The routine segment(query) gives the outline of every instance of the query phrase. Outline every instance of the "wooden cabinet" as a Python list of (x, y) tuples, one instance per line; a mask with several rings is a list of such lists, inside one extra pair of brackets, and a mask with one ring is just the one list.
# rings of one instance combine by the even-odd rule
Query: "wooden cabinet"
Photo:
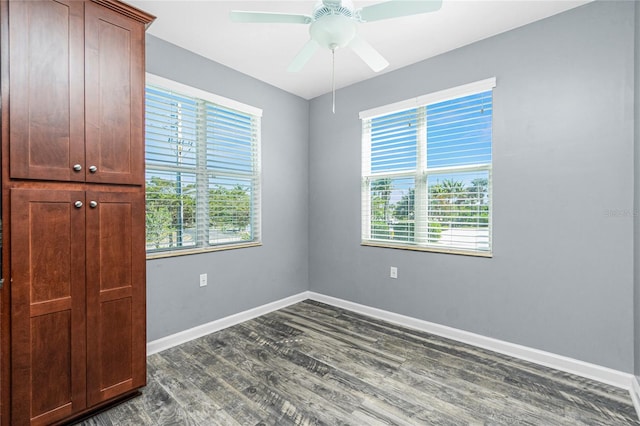
[(63, 423), (132, 395), (146, 383), (145, 236), (144, 169), (144, 30), (154, 17), (115, 0), (0, 0), (0, 50), (2, 133), (2, 218), (4, 225), (2, 262), (5, 285), (0, 292), (0, 425), (45, 425)]
[(7, 51), (9, 67), (10, 123), (8, 143), (10, 148), (10, 178), (39, 179), (69, 181), (84, 181), (84, 172), (74, 172), (73, 164), (84, 165), (84, 4), (79, 1), (64, 1), (10, 1), (2, 8), (5, 13), (3, 24), (8, 25), (9, 47)]
[(88, 191), (86, 195), (86, 261), (87, 333), (87, 375), (88, 405), (93, 406), (146, 384), (146, 355), (145, 268), (145, 210), (143, 193), (107, 192)]
[(85, 218), (84, 211), (74, 207), (74, 201), (84, 199), (84, 193), (79, 191), (13, 189), (11, 193), (11, 278), (11, 350), (12, 372), (11, 378), (12, 424), (18, 425), (35, 424), (48, 424), (86, 408), (86, 346), (85, 257), (84, 240)]
[(140, 89), (144, 79), (144, 25), (101, 5), (76, 0), (62, 1), (27, 1), (8, 1), (10, 92), (13, 96), (9, 105), (11, 121), (9, 144), (11, 178), (44, 180), (128, 184), (144, 184), (144, 147), (139, 143), (143, 134), (143, 93)]
[(85, 123), (86, 182), (130, 184), (134, 183), (142, 185), (144, 181), (144, 145), (139, 142), (143, 139), (144, 121), (143, 111), (144, 103), (144, 26), (118, 13), (89, 2), (85, 9)]
[(144, 274), (144, 234), (137, 231), (144, 228), (144, 196), (138, 192), (115, 192), (33, 189), (11, 189), (11, 197), (12, 311), (12, 424), (47, 424), (145, 385), (145, 357)]

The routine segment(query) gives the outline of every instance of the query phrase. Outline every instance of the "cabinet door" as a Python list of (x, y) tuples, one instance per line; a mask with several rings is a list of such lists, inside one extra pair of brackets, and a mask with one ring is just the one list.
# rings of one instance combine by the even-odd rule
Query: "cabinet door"
[(113, 11), (90, 2), (85, 5), (85, 49), (86, 63), (85, 67), (86, 119), (86, 148), (87, 182), (131, 184), (143, 185), (144, 180), (144, 145), (143, 141), (144, 87), (144, 27), (142, 23), (134, 21)]
[(83, 2), (71, 1), (40, 0), (36, 1), (8, 1), (9, 15), (10, 124), (9, 129), (10, 177), (17, 178), (71, 181), (81, 181), (85, 179), (84, 170), (74, 171), (74, 165), (84, 165), (84, 85)]
[(75, 201), (84, 202), (84, 192), (13, 189), (11, 193), (11, 299), (12, 311), (11, 334), (12, 376), (12, 425), (45, 425), (65, 417), (86, 407), (86, 389), (85, 258), (84, 242), (85, 207), (75, 207)]
[(93, 405), (145, 385), (146, 381), (146, 337), (145, 280), (144, 193), (87, 192), (87, 201), (90, 206), (87, 211), (86, 255), (87, 259), (87, 362), (87, 382), (88, 404)]

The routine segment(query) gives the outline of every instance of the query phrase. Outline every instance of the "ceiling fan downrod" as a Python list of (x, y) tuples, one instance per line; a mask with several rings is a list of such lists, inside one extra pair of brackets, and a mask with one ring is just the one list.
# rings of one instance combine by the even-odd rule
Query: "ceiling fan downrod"
[(335, 113), (335, 62), (335, 47), (331, 48), (332, 54), (332, 111), (334, 115)]

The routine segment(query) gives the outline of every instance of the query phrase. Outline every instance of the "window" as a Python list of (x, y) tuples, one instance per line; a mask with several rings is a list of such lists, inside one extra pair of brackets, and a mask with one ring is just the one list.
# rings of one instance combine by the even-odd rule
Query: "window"
[(495, 82), (494, 78), (366, 111), (359, 114), (363, 124), (362, 181), (362, 244), (367, 245), (491, 256), (492, 205), (492, 92)]
[(258, 244), (260, 240), (260, 124), (261, 110), (168, 80), (147, 74), (146, 97), (146, 147), (146, 245), (148, 254), (171, 254), (188, 253)]

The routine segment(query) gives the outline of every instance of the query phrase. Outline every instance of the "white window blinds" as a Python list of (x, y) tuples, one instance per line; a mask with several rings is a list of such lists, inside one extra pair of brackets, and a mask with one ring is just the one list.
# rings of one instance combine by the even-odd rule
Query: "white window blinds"
[(362, 199), (362, 240), (364, 244), (470, 254), (491, 255), (491, 194), (493, 89), (495, 78), (395, 104), (363, 112)]
[[(148, 75), (146, 93), (146, 218), (148, 253), (172, 251), (203, 250), (225, 245), (254, 244), (260, 241), (260, 111), (251, 107), (242, 108), (242, 104), (229, 100), (230, 107), (207, 100), (214, 96), (173, 82)], [(214, 97), (217, 102), (225, 98)]]

